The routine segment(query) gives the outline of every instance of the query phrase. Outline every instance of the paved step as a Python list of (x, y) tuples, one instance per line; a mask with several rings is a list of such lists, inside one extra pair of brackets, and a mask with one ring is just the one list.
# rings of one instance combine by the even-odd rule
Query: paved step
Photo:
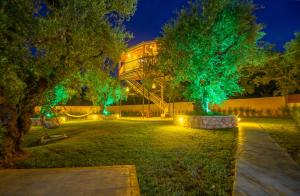
[(135, 166), (126, 165), (124, 166), (113, 166), (95, 167), (73, 168), (62, 168), (40, 169), (24, 169), (0, 170), (0, 195), (3, 196), (84, 196), (96, 195), (122, 196), (139, 196), (139, 189), (136, 174)]

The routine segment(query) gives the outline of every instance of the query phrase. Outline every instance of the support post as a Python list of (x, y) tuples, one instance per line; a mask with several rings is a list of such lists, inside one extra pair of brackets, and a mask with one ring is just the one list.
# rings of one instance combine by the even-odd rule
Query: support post
[[(160, 106), (161, 104), (162, 108), (164, 108), (163, 104), (164, 102), (164, 77), (162, 77), (161, 80), (160, 84), (161, 83), (160, 87), (161, 85), (161, 101)], [(162, 113), (163, 111), (162, 116), (166, 114), (163, 113), (165, 112), (164, 109), (163, 109)]]

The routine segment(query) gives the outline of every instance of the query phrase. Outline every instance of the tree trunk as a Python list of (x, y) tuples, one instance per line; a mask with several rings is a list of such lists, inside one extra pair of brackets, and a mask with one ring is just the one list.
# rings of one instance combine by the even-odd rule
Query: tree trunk
[(2, 125), (5, 130), (4, 136), (4, 140), (1, 148), (1, 156), (0, 165), (7, 168), (14, 167), (16, 159), (17, 158), (25, 154), (21, 147), (23, 135), (27, 133), (29, 131), (31, 123), (31, 118), (30, 120), (31, 113), (23, 111), (18, 112), (13, 108), (9, 106), (4, 105), (0, 105), (1, 109), (0, 116), (0, 121)]
[(195, 112), (200, 114), (201, 113), (203, 112), (202, 102), (199, 100), (195, 100), (194, 105), (194, 110)]
[(0, 91), (0, 95), (4, 98), (0, 103), (0, 123), (5, 131), (4, 136), (4, 140), (0, 150), (0, 167), (14, 167), (17, 158), (25, 154), (21, 147), (22, 140), (24, 135), (30, 130), (31, 122), (30, 118), (34, 111), (34, 108), (36, 104), (35, 100), (39, 100), (39, 97), (44, 93), (47, 88), (51, 88), (54, 86), (49, 86), (48, 82), (45, 78), (41, 78), (36, 82), (32, 82), (33, 78), (30, 76), (26, 82), (28, 84), (34, 84), (36, 85), (31, 85), (26, 96), (16, 105), (10, 103), (6, 101), (3, 92)]

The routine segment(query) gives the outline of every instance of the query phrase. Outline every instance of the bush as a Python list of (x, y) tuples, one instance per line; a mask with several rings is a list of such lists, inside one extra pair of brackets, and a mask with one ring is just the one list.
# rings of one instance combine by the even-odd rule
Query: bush
[(281, 113), (283, 117), (286, 117), (290, 115), (290, 112), (288, 106), (284, 106), (280, 108)]
[(122, 116), (127, 117), (140, 117), (141, 116), (141, 112), (129, 111), (122, 111), (121, 115), (122, 113)]
[(252, 117), (258, 116), (257, 115), (257, 111), (255, 109), (251, 109), (251, 111), (250, 112)]
[(298, 106), (294, 105), (290, 110), (290, 114), (298, 126), (299, 128), (300, 126), (300, 106)]
[[(194, 112), (190, 112), (187, 114), (192, 115), (207, 116), (223, 116), (226, 114), (219, 112), (204, 112), (192, 111)], [(230, 115), (229, 112), (228, 115)]]
[(240, 107), (239, 110), (239, 114), (240, 116), (244, 116), (245, 113), (243, 112), (245, 111), (244, 107)]
[(233, 114), (233, 110), (230, 106), (228, 109), (228, 115), (232, 115)]
[(245, 116), (249, 117), (251, 112), (251, 110), (248, 106), (245, 110)]
[(271, 109), (267, 109), (266, 111), (266, 115), (269, 117), (271, 117), (273, 113)]
[(258, 117), (262, 117), (263, 115), (263, 110), (257, 110), (256, 113)]

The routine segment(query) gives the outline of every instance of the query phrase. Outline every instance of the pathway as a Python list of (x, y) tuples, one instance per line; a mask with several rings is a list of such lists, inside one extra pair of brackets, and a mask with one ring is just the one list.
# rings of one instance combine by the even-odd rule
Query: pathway
[(278, 145), (274, 140), (255, 123), (240, 123), (239, 128), (238, 149), (235, 181), (233, 195), (253, 195), (257, 196), (264, 195), (300, 195), (300, 168), (292, 159), (285, 150)]
[(92, 195), (127, 196), (139, 196), (139, 189), (136, 176), (135, 166), (107, 166), (105, 167), (68, 168), (31, 169), (0, 170), (0, 195), (11, 196), (55, 196), (88, 196)]

